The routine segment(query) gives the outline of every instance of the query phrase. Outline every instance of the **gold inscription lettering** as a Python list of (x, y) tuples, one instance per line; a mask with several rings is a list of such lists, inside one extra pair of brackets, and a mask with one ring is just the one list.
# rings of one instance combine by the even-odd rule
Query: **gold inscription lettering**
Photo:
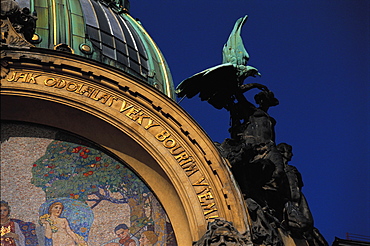
[(86, 86), (85, 88), (81, 90), (79, 94), (84, 95), (86, 93), (87, 93), (86, 96), (89, 97), (90, 97), (95, 90), (95, 89), (89, 86)]
[(198, 195), (199, 202), (201, 203), (205, 203), (205, 201), (212, 200), (213, 200), (213, 196), (211, 192), (209, 190), (208, 192), (204, 193), (206, 194)]
[(20, 73), (17, 79), (16, 78), (17, 83), (19, 79), (22, 78), (23, 78), (23, 81), (21, 82), (26, 82), (27, 76), (27, 74), (25, 73)]
[[(202, 205), (202, 206), (204, 210), (208, 210), (209, 211), (204, 211), (204, 216), (205, 216), (213, 212), (217, 211), (217, 208), (215, 208), (214, 209), (215, 203), (209, 203), (211, 204)], [(213, 217), (217, 217), (219, 216), (215, 216)]]
[(84, 84), (80, 84), (78, 85), (79, 87), (75, 90), (77, 91), (73, 91), (76, 93), (81, 95), (82, 94), (81, 91), (82, 87), (83, 89)]
[(58, 78), (58, 81), (56, 85), (53, 87), (58, 88), (60, 89), (65, 87), (66, 85), (66, 83), (64, 79), (60, 79), (60, 81)]
[(157, 140), (161, 141), (162, 142), (167, 138), (170, 136), (170, 132), (169, 134), (166, 130), (163, 130), (163, 131), (159, 133), (155, 136)]
[(172, 147), (176, 146), (177, 142), (176, 144), (175, 140), (171, 139), (168, 139), (163, 142), (163, 143), (166, 148), (174, 148)]
[(195, 163), (192, 162), (192, 163), (184, 165), (181, 165), (181, 166), (185, 171), (186, 172), (188, 177), (189, 177), (198, 171), (199, 171), (199, 170)]
[(119, 99), (113, 96), (111, 96), (111, 97), (106, 100), (108, 100), (110, 101), (106, 104), (110, 107), (113, 103), (113, 102), (118, 100)]
[(34, 79), (40, 75), (33, 75), (33, 73), (29, 73), (26, 80), (27, 83), (32, 83), (37, 84), (36, 79)]
[[(216, 215), (210, 216), (206, 216), (206, 220), (218, 218), (219, 217), (216, 213)], [(217, 211), (217, 209), (213, 211), (211, 212)]]
[(105, 104), (109, 99), (111, 96), (112, 95), (105, 94), (104, 92), (104, 94), (98, 97), (98, 98), (96, 99), (101, 101), (101, 103)]
[(76, 91), (76, 90), (80, 87), (82, 86), (78, 84), (73, 82), (68, 82), (66, 86), (66, 90), (72, 92)]
[(175, 156), (175, 157), (178, 161), (179, 162), (183, 161), (181, 160), (186, 160), (190, 157), (189, 156), (185, 151), (181, 153)]
[(144, 115), (144, 111), (143, 113), (140, 109), (140, 112), (139, 112), (133, 116), (133, 120), (135, 120), (138, 124), (142, 125), (143, 119), (144, 118), (149, 118), (149, 117)]
[(128, 109), (132, 108), (134, 106), (132, 105), (126, 107), (127, 103), (127, 102), (123, 100), (120, 110), (121, 113), (127, 110)]
[(196, 192), (198, 195), (202, 193), (207, 190), (209, 191), (210, 189), (210, 187), (208, 183), (198, 183), (198, 182), (202, 182), (204, 179), (204, 177), (203, 177), (200, 179), (195, 183), (194, 182), (193, 186), (205, 186), (207, 187), (202, 187), (202, 189), (200, 191)]
[(206, 182), (202, 182), (206, 179), (203, 177), (202, 177), (199, 179), (194, 183), (193, 182), (193, 186), (208, 186), (210, 185)]
[(15, 81), (16, 72), (13, 72), (11, 78), (9, 79), (6, 80), (10, 82), (12, 81)]
[(183, 160), (185, 161), (180, 161), (179, 163), (181, 166), (186, 164), (187, 163), (192, 162), (192, 159), (188, 158), (190, 159)]
[(202, 190), (201, 190), (195, 193), (198, 195), (202, 193), (207, 190), (207, 187), (203, 187)]
[(130, 108), (128, 112), (126, 114), (127, 117), (133, 120), (135, 120), (138, 118), (136, 117), (135, 117), (138, 112), (140, 112), (141, 109), (137, 109), (133, 107), (131, 108)]
[[(199, 192), (197, 193), (199, 201), (204, 211), (204, 216), (206, 216), (206, 219), (215, 218), (219, 215), (207, 216), (208, 215), (218, 210), (217, 209), (215, 206), (215, 204), (213, 201), (214, 198), (210, 190), (210, 187), (206, 187), (203, 191), (207, 191), (206, 193), (202, 194)], [(200, 178), (196, 183), (201, 184), (203, 184), (204, 178)]]
[(48, 78), (44, 80), (44, 85), (51, 87), (55, 85), (57, 82), (54, 78)]
[(151, 119), (150, 118), (148, 123), (144, 128), (147, 130), (152, 127), (155, 126), (161, 126), (159, 124), (155, 124), (153, 120)]
[[(83, 95), (97, 101), (101, 101), (101, 103), (105, 104), (110, 107), (113, 103), (119, 99), (111, 95), (105, 93), (100, 90), (86, 85), (82, 83), (71, 82), (67, 82), (63, 79), (49, 78), (44, 79), (44, 85), (51, 87), (60, 88), (64, 88), (68, 91), (77, 93), (78, 94)], [(33, 75), (32, 73), (27, 76), (27, 82), (32, 82), (36, 83), (35, 78), (40, 75)], [(133, 105), (126, 107), (126, 103), (124, 100), (120, 112), (122, 112), (134, 106)], [(12, 77), (8, 81), (15, 80), (15, 72)]]
[(175, 153), (175, 151), (180, 149), (181, 148), (183, 148), (179, 145), (177, 145), (175, 146), (171, 149), (170, 148), (170, 153), (173, 155), (177, 155), (181, 153), (181, 152), (185, 150), (182, 149), (177, 153)]
[(100, 90), (96, 89), (92, 94), (90, 97), (92, 99), (97, 101), (100, 100), (95, 97), (100, 93)]

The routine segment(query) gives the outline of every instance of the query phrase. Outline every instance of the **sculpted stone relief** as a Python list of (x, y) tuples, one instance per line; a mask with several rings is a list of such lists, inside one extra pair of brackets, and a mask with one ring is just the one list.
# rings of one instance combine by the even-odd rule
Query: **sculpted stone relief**
[(236, 246), (243, 246), (252, 245), (247, 237), (239, 233), (235, 228), (232, 223), (221, 219), (216, 219), (215, 221), (209, 222), (207, 230), (203, 237), (192, 245), (195, 246), (231, 246), (235, 245)]
[(36, 27), (36, 22), (37, 18), (35, 13), (31, 13), (30, 9), (26, 7), (21, 9), (16, 1), (12, 0), (1, 0), (1, 18), (0, 22), (1, 30), (1, 43), (4, 44), (14, 46), (32, 47), (33, 45), (29, 42), (32, 42)]

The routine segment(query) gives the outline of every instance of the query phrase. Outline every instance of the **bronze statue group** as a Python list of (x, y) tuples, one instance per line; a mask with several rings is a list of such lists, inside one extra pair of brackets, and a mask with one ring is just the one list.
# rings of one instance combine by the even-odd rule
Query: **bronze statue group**
[[(191, 98), (198, 94), (202, 101), (206, 101), (218, 109), (225, 109), (230, 112), (231, 125), (229, 129), (230, 138), (225, 139), (223, 143), (216, 143), (221, 155), (229, 160), (233, 174), (243, 194), (248, 213), (250, 233), (249, 238), (238, 233), (229, 221), (217, 221), (210, 223), (207, 233), (195, 245), (219, 245), (219, 240), (229, 240), (229, 245), (247, 245), (248, 240), (260, 245), (284, 245), (282, 235), (287, 235), (296, 240), (304, 240), (311, 246), (324, 246), (329, 245), (314, 226), (313, 218), (302, 190), (303, 184), (301, 175), (295, 167), (288, 164), (292, 157), (292, 146), (285, 143), (275, 144), (275, 126), (276, 122), (268, 113), (269, 108), (279, 104), (273, 93), (264, 85), (256, 83), (243, 84), (247, 77), (261, 76), (256, 68), (247, 65), (249, 55), (245, 49), (240, 35), (241, 29), (248, 18), (246, 16), (237, 20), (226, 44), (223, 49), (223, 64), (209, 68), (186, 79), (177, 86), (176, 91), (179, 98)], [(248, 101), (244, 93), (252, 89), (260, 89), (259, 93), (254, 96), (255, 104)], [(223, 227), (222, 231), (219, 227)]]

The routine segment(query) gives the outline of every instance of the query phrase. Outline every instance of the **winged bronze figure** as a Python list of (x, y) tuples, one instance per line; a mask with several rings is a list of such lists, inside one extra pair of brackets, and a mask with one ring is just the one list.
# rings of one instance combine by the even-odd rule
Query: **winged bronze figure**
[(222, 64), (209, 68), (194, 75), (182, 81), (176, 88), (176, 94), (181, 98), (186, 97), (191, 98), (198, 94), (202, 101), (207, 101), (217, 109), (225, 108), (235, 94), (240, 94), (252, 88), (264, 88), (266, 87), (259, 84), (242, 85), (245, 79), (250, 76), (254, 77), (258, 75), (261, 75), (256, 68), (247, 65), (249, 59), (249, 55), (244, 46), (241, 36), (241, 29), (248, 17), (247, 15), (237, 20), (231, 33), (226, 43), (223, 48), (223, 60)]

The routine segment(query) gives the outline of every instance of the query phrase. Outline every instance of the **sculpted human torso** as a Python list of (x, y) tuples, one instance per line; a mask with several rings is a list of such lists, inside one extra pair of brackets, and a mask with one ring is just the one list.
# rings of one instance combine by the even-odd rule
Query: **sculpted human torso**
[(275, 131), (274, 133), (275, 120), (262, 110), (261, 109), (257, 109), (252, 116), (250, 116), (247, 123), (243, 133), (243, 137), (246, 143), (247, 144), (256, 145), (267, 144), (275, 141)]

